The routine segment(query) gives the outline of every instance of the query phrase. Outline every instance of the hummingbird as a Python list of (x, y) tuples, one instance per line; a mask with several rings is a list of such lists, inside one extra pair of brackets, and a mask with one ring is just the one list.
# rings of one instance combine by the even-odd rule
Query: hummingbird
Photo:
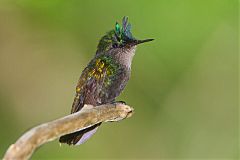
[[(115, 25), (115, 28), (106, 33), (100, 40), (97, 49), (96, 53), (93, 58), (82, 72), (77, 84), (76, 88), (76, 92), (72, 106), (71, 114), (77, 112), (81, 110), (85, 104), (89, 104), (95, 106), (104, 104), (115, 103), (116, 96), (117, 98), (125, 87), (130, 77), (131, 71), (131, 66), (133, 58), (134, 57), (137, 45), (154, 40), (152, 39), (148, 39), (140, 40), (133, 37), (131, 31), (131, 25), (128, 21), (128, 17), (124, 16), (122, 20), (122, 25), (121, 27), (117, 21)], [(101, 123), (91, 126), (91, 127), (62, 136), (59, 140), (60, 143), (66, 143), (70, 145), (78, 145), (82, 144), (88, 140), (97, 130), (101, 124)]]

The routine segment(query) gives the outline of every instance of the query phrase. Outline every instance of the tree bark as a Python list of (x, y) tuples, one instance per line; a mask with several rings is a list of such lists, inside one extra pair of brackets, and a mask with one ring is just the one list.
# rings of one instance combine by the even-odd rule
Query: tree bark
[(114, 104), (107, 104), (94, 107), (91, 105), (85, 105), (83, 109), (79, 112), (54, 120), (50, 122), (44, 123), (35, 127), (31, 129), (25, 133), (13, 144), (9, 147), (5, 154), (3, 158), (5, 160), (17, 160), (19, 159), (24, 160), (29, 159), (36, 149), (40, 146), (46, 143), (54, 140), (58, 138), (63, 135), (75, 132), (92, 126), (98, 123), (102, 122), (115, 121), (119, 121), (126, 118), (131, 117), (133, 110), (131, 107), (120, 103)]

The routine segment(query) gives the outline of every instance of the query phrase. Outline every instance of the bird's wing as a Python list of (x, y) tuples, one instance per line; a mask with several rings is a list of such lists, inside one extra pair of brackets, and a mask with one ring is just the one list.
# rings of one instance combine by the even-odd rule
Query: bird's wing
[(93, 59), (89, 64), (83, 71), (77, 85), (76, 89), (76, 93), (72, 107), (71, 113), (77, 112), (78, 111), (86, 104), (96, 105), (101, 103), (101, 101), (99, 98), (99, 94), (102, 89), (102, 87), (105, 87), (110, 84), (110, 79), (111, 75), (113, 75), (116, 70), (116, 66), (109, 57), (101, 56), (100, 57)]

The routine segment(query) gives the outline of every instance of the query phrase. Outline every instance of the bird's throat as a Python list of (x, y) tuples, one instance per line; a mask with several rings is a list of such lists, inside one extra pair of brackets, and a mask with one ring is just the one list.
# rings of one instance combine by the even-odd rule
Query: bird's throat
[(116, 54), (115, 52), (114, 57), (118, 62), (118, 63), (128, 68), (131, 68), (132, 61), (135, 54), (136, 48), (136, 46), (134, 46), (132, 47), (127, 49), (123, 48), (125, 49), (120, 49)]

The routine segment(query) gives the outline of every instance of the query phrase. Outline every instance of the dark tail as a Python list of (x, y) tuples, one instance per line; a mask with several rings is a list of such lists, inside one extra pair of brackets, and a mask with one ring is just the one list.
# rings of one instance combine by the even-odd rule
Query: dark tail
[(83, 130), (78, 131), (73, 133), (68, 134), (60, 137), (59, 142), (62, 143), (66, 143), (70, 145), (78, 145), (82, 144), (90, 138), (97, 130), (97, 128), (102, 124), (100, 123), (98, 124), (97, 124)]

